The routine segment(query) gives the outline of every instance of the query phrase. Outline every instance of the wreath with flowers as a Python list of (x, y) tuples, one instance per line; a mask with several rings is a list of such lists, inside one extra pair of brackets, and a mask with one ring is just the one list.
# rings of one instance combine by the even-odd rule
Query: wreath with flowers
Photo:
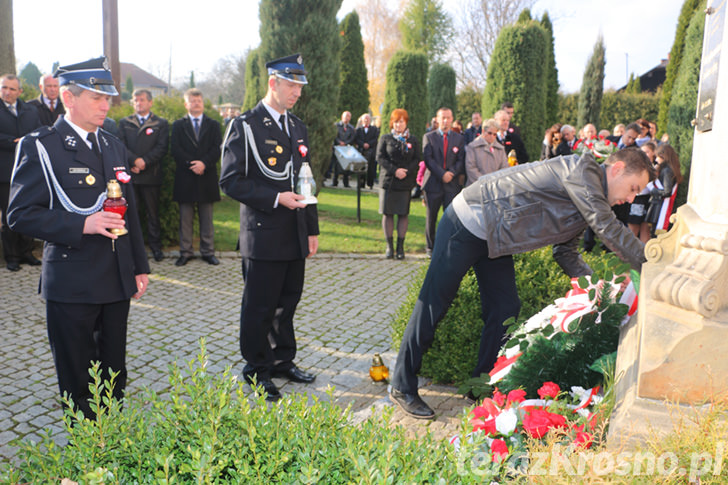
[(617, 143), (611, 141), (602, 136), (589, 139), (578, 139), (572, 147), (572, 152), (581, 155), (583, 155), (588, 152), (592, 153), (596, 161), (600, 162), (606, 160), (607, 157), (617, 150)]

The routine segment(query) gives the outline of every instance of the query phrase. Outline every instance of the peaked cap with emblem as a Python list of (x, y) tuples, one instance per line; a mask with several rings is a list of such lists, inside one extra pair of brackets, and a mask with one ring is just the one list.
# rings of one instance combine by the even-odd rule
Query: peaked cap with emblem
[(270, 61), (266, 63), (268, 75), (274, 75), (277, 77), (285, 79), (298, 84), (308, 84), (306, 77), (307, 73), (304, 68), (303, 60), (300, 54), (294, 54), (289, 56)]
[(58, 78), (60, 86), (73, 84), (90, 91), (102, 94), (116, 96), (119, 94), (114, 84), (106, 57), (101, 57), (70, 65), (59, 67), (52, 76)]

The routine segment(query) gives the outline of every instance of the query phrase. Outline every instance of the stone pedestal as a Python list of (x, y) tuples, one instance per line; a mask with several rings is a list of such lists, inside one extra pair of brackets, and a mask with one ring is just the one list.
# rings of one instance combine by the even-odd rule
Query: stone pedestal
[(638, 312), (622, 331), (617, 360), (617, 404), (610, 423), (609, 446), (615, 448), (640, 442), (653, 433), (665, 433), (673, 430), (673, 420), (682, 414), (692, 414), (708, 401), (725, 396), (728, 391), (728, 187), (726, 180), (725, 144), (728, 137), (728, 58), (721, 59), (728, 51), (722, 49), (728, 39), (723, 37), (726, 20), (725, 3), (709, 2), (720, 5), (707, 14), (701, 72), (701, 78), (688, 200), (673, 217), (673, 229), (649, 242), (645, 249), (648, 262), (643, 265)]

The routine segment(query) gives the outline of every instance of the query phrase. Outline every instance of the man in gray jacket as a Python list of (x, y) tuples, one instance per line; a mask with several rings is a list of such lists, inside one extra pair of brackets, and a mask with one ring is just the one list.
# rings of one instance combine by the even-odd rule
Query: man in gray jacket
[(517, 315), (520, 308), (512, 255), (552, 244), (554, 257), (565, 273), (572, 277), (590, 274), (591, 270), (578, 253), (578, 238), (588, 225), (621, 260), (638, 270), (644, 260), (644, 246), (614, 215), (610, 206), (632, 201), (655, 175), (650, 162), (640, 150), (632, 148), (614, 152), (603, 165), (597, 164), (591, 155), (559, 157), (541, 162), (521, 165), (488, 174), (463, 190), (446, 210), (438, 227), (431, 263), (412, 314), (404, 333), (393, 376), (390, 396), (410, 417), (432, 419), (435, 412), (418, 396), (417, 375), (425, 352), (431, 345), (437, 325), (449, 308), (468, 269), (472, 267), (478, 279), (484, 324), (477, 364), (472, 376), (488, 372), (495, 362), (504, 337), (503, 322)]

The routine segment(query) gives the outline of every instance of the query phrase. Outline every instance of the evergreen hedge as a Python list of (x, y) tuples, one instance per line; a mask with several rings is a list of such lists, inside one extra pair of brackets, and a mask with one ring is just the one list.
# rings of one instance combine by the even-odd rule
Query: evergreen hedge
[(584, 74), (579, 99), (579, 110), (577, 124), (577, 130), (588, 123), (595, 124), (598, 131), (602, 125), (600, 123), (600, 116), (603, 93), (604, 70), (605, 64), (605, 49), (602, 36), (600, 34), (594, 46), (592, 54), (589, 59)]
[(387, 67), (384, 106), (382, 113), (382, 120), (388, 120), (392, 111), (398, 107), (407, 110), (409, 117), (409, 122), (408, 126), (410, 133), (419, 139), (423, 136), (426, 124), (429, 120), (427, 116), (427, 86), (428, 60), (426, 55), (420, 52), (398, 51), (392, 57)]
[[(456, 102), (458, 109), (458, 117), (463, 123), (464, 128), (471, 119), (472, 113), (481, 111), (481, 105), (482, 93), (472, 87), (466, 87), (456, 94)], [(491, 117), (481, 113), (484, 121)]]
[(686, 32), (695, 11), (701, 2), (701, 0), (685, 0), (681, 9), (677, 24), (675, 36), (669, 56), (669, 62), (666, 68), (666, 78), (662, 87), (663, 91), (659, 106), (659, 112), (657, 120), (658, 128), (658, 134), (660, 135), (666, 131), (668, 126), (668, 113), (672, 97), (673, 87), (682, 61)]
[[(641, 117), (653, 121), (657, 115), (660, 94), (647, 93), (631, 94), (622, 92), (606, 91), (602, 97), (599, 127), (611, 131), (615, 125), (620, 123), (627, 124)], [(578, 129), (582, 127), (578, 123), (578, 102), (579, 94), (559, 95), (559, 122), (572, 125)]]
[(553, 26), (547, 11), (542, 14), (541, 24), (547, 34), (547, 39), (548, 43), (547, 47), (546, 74), (546, 127), (550, 126), (559, 121), (558, 113), (559, 111), (559, 99), (558, 92), (559, 88), (558, 71), (556, 65), (554, 48), (555, 44), (553, 33)]
[(267, 82), (268, 76), (265, 67), (265, 62), (261, 56), (261, 49), (258, 47), (249, 52), (246, 60), (245, 77), (245, 95), (242, 110), (247, 111), (255, 107), (260, 100), (264, 97), (267, 91)]
[(489, 64), (486, 87), (483, 95), (481, 112), (486, 119), (492, 116), (500, 107), (503, 102), (510, 101), (514, 106), (514, 123), (518, 125), (530, 159), (534, 160), (538, 158), (547, 122), (546, 113), (547, 84), (547, 65), (543, 60), (548, 58), (547, 49), (549, 42), (547, 31), (535, 20), (527, 20), (503, 28), (497, 38)]
[[(434, 382), (461, 384), (469, 379), (477, 361), (477, 355), (483, 326), (479, 293), (476, 278), (471, 269), (463, 280), (455, 300), (438, 327), (433, 344), (424, 357), (421, 371), (422, 375), (432, 378)], [(552, 257), (551, 247), (546, 247), (531, 252), (513, 256), (516, 273), (516, 281), (521, 304), (520, 317), (527, 318), (540, 311), (556, 299), (562, 297), (570, 288), (570, 281)], [(398, 350), (405, 329), (417, 299), (427, 268), (423, 268), (416, 276), (410, 286), (402, 304), (394, 315), (392, 327), (393, 348)], [(584, 258), (591, 264), (600, 259), (598, 255), (588, 254)]]
[(348, 111), (352, 112), (352, 124), (356, 124), (357, 117), (369, 111), (369, 97), (367, 73), (364, 56), (364, 50), (358, 13), (354, 11), (344, 17), (340, 26), (340, 34), (342, 42), (340, 61), (340, 75), (338, 112)]
[(687, 201), (687, 196), (692, 156), (693, 138), (695, 129), (690, 122), (696, 117), (696, 111), (699, 81), (700, 67), (705, 19), (705, 1), (703, 0), (695, 12), (686, 32), (682, 61), (675, 81), (668, 113), (667, 124), (667, 131), (670, 137), (670, 142), (679, 155), (681, 168), (684, 179), (678, 187), (678, 194), (676, 200), (676, 207), (683, 204)]
[(429, 109), (427, 119), (435, 116), (438, 109), (442, 107), (447, 107), (452, 110), (454, 119), (460, 119), (461, 117), (457, 107), (457, 99), (455, 91), (456, 87), (456, 75), (454, 69), (447, 64), (434, 64), (430, 69), (427, 85), (427, 89)]

